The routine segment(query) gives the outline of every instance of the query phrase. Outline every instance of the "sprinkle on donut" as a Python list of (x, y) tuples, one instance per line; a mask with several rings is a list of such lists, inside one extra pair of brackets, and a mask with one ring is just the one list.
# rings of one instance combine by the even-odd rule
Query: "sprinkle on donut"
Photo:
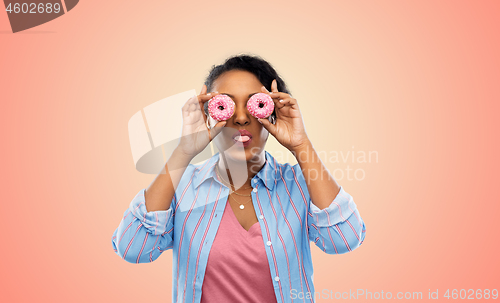
[(257, 93), (250, 98), (247, 103), (247, 108), (251, 115), (257, 118), (266, 118), (271, 115), (274, 109), (274, 103), (272, 99), (268, 94), (262, 93)]
[(233, 115), (235, 107), (235, 103), (229, 96), (225, 95), (216, 95), (208, 101), (208, 109), (210, 116), (214, 119), (218, 121), (224, 121), (229, 119)]

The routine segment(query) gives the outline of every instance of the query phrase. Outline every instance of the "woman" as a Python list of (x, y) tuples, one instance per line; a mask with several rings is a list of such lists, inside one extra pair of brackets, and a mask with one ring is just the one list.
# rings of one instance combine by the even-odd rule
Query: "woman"
[[(128, 262), (138, 263), (153, 262), (164, 250), (173, 249), (173, 302), (314, 302), (313, 270), (309, 240), (328, 254), (342, 254), (357, 248), (365, 239), (365, 225), (351, 196), (338, 185), (319, 158), (306, 133), (297, 101), (290, 94), (285, 84), (268, 62), (256, 56), (241, 55), (227, 59), (224, 64), (213, 67), (199, 95), (187, 101), (182, 110), (183, 118), (182, 136), (177, 147), (165, 165), (165, 170), (157, 176), (147, 189), (142, 189), (131, 202), (112, 238), (113, 247), (116, 253)], [(207, 113), (207, 101), (217, 94), (227, 94), (235, 103), (235, 113), (226, 121), (216, 122)], [(259, 92), (270, 94), (275, 105), (274, 113), (266, 119), (255, 119), (246, 108), (246, 103), (252, 95)], [(280, 164), (264, 149), (269, 133), (294, 154), (298, 161), (296, 165)], [(202, 164), (194, 165), (189, 162), (208, 145), (212, 139), (220, 152)]]

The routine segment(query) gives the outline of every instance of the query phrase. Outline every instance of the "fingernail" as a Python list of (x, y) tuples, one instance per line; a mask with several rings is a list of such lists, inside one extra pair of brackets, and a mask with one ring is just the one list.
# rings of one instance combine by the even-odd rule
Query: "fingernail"
[(283, 102), (283, 99), (282, 99), (280, 100), (279, 101), (279, 102)]
[(259, 123), (261, 123), (262, 125), (262, 123), (261, 119), (258, 119)]
[(212, 93), (207, 93), (208, 96), (212, 95), (210, 94)]

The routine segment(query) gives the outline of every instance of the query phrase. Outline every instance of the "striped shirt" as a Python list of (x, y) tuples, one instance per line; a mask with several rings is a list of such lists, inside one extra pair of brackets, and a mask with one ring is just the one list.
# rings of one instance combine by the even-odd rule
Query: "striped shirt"
[[(314, 302), (313, 267), (310, 249), (310, 240), (326, 254), (341, 254), (349, 252), (361, 245), (365, 237), (365, 225), (351, 196), (341, 186), (339, 193), (327, 208), (321, 210), (311, 201), (306, 182), (299, 165), (280, 164), (265, 150), (266, 161), (264, 166), (252, 179), (252, 201), (260, 226), (277, 302)], [(204, 163), (196, 165), (189, 164), (180, 180), (168, 210), (147, 212), (145, 205), (145, 189), (141, 189), (131, 202), (112, 237), (113, 250), (122, 258), (131, 263), (143, 263), (152, 262), (158, 258), (162, 252), (169, 249), (173, 249), (172, 292), (172, 302), (200, 302), (202, 286), (209, 253), (226, 205), (229, 189), (218, 178), (215, 172), (215, 166), (219, 158), (218, 152)]]

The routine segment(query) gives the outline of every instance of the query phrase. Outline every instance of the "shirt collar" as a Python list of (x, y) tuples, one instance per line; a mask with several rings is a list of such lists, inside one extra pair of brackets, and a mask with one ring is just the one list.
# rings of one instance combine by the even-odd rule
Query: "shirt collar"
[[(266, 151), (265, 152), (266, 161), (263, 167), (256, 175), (253, 179), (259, 178), (263, 181), (264, 185), (271, 191), (274, 187), (276, 175), (275, 159), (271, 155), (271, 154)], [(209, 159), (208, 159), (206, 163), (202, 164), (197, 168), (198, 172), (195, 173), (194, 182), (195, 188), (197, 188), (206, 180), (210, 178), (216, 179), (215, 165), (216, 165), (219, 159), (219, 152), (213, 156)]]

